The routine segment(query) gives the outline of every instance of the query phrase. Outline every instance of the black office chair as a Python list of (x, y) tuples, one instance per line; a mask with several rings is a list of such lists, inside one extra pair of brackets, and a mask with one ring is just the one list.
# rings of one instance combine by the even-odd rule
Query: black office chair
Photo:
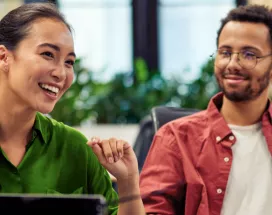
[(148, 152), (153, 139), (154, 133), (155, 133), (152, 119), (150, 115), (149, 115), (142, 119), (139, 125), (139, 132), (136, 138), (133, 149), (136, 155), (138, 162), (139, 172), (141, 172), (144, 162)]
[(143, 166), (150, 147), (155, 133), (160, 127), (166, 123), (178, 118), (190, 115), (199, 111), (198, 109), (180, 108), (162, 106), (158, 106), (151, 109), (151, 114), (145, 117), (140, 123), (140, 128), (133, 148), (137, 158), (138, 162), (139, 171), (141, 171)]
[(162, 106), (158, 106), (151, 109), (151, 115), (155, 132), (163, 125), (173, 120), (186, 116), (193, 114), (200, 111), (199, 109), (183, 108), (170, 107)]

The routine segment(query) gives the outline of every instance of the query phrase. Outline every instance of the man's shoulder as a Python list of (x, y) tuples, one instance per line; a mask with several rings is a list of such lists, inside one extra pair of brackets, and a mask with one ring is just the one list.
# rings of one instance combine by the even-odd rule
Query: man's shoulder
[(195, 143), (202, 143), (205, 138), (205, 136), (208, 132), (209, 128), (207, 121), (206, 110), (205, 110), (198, 112), (191, 115), (179, 118), (175, 120), (169, 122), (162, 126), (156, 133), (154, 140), (162, 145), (166, 146), (171, 147), (176, 150), (179, 144), (184, 145), (180, 143), (193, 143), (192, 145), (199, 145)]
[(200, 111), (190, 115), (178, 118), (165, 124), (160, 130), (161, 132), (169, 130), (174, 131), (178, 130), (179, 131), (186, 129), (201, 129), (206, 127), (207, 125), (207, 110), (204, 110)]

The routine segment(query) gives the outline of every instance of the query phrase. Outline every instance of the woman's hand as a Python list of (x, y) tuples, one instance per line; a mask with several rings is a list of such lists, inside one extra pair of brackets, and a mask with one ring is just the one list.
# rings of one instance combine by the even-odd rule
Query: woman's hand
[(134, 152), (131, 146), (127, 142), (123, 140), (119, 140), (115, 138), (111, 138), (106, 140), (101, 140), (97, 137), (93, 137), (87, 144), (92, 148), (98, 159), (103, 166), (107, 169), (109, 173), (113, 175), (116, 179), (121, 181), (131, 179), (135, 177), (137, 178), (139, 174), (138, 171), (138, 165), (136, 157)]
[(134, 215), (142, 215), (146, 214), (144, 208), (140, 195), (138, 165), (136, 157), (134, 152), (131, 147), (126, 141), (120, 140), (113, 138), (106, 140), (101, 140), (95, 136), (87, 143), (93, 150), (101, 164), (107, 169), (107, 171), (117, 179), (118, 190), (119, 200), (133, 197), (137, 197), (127, 201), (119, 204), (118, 215), (125, 215), (129, 214)]

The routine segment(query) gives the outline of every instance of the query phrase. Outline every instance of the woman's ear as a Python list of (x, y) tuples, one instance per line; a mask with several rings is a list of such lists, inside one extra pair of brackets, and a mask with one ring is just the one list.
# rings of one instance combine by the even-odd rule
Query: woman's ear
[(8, 71), (9, 64), (8, 63), (9, 50), (3, 45), (0, 45), (0, 70), (2, 70), (6, 72), (7, 71)]

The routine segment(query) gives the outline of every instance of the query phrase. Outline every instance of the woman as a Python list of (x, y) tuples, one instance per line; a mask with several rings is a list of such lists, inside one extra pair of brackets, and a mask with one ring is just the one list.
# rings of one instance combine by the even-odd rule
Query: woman
[(24, 5), (8, 13), (0, 22), (0, 113), (0, 192), (5, 193), (61, 193), (65, 194), (78, 193), (102, 194), (109, 204), (109, 214), (134, 214), (139, 215), (144, 213), (142, 202), (140, 198), (119, 205), (111, 203), (117, 199), (117, 195), (112, 188), (110, 178), (106, 169), (117, 179), (118, 191), (120, 198), (139, 194), (137, 161), (132, 149), (125, 141), (113, 139), (100, 141), (98, 137), (87, 143), (87, 139), (80, 133), (72, 128), (48, 118), (44, 114), (51, 112), (56, 103), (71, 85), (74, 77), (73, 66), (75, 60), (74, 45), (70, 27), (60, 13), (53, 5), (45, 3), (35, 3)]

